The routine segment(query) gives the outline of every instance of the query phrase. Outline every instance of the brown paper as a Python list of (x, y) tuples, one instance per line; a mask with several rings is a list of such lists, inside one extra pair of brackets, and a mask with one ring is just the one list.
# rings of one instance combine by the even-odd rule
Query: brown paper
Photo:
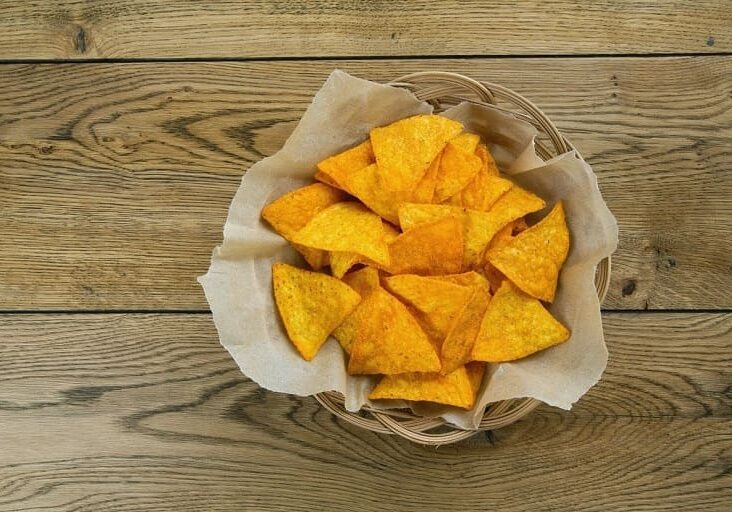
[[(276, 313), (271, 284), (271, 265), (278, 260), (304, 266), (298, 254), (278, 235), (260, 221), (260, 208), (284, 193), (312, 182), (316, 162), (365, 140), (371, 129), (411, 115), (431, 112), (431, 107), (405, 90), (362, 80), (336, 70), (330, 75), (281, 151), (253, 165), (245, 174), (230, 207), (222, 245), (215, 248), (208, 273), (200, 277), (221, 342), (239, 366), (243, 373), (266, 389), (303, 396), (332, 390), (344, 393), (348, 410), (355, 411), (368, 402), (366, 396), (378, 378), (348, 376), (343, 352), (334, 338), (326, 342), (311, 363), (303, 360), (291, 345)], [(572, 330), (572, 338), (566, 343), (520, 361), (492, 366), (481, 390), (478, 406), (472, 411), (460, 411), (453, 408), (414, 404), (414, 410), (428, 415), (438, 415), (463, 428), (475, 428), (486, 404), (509, 398), (533, 397), (566, 410), (596, 382), (607, 364), (598, 300), (593, 285), (595, 265), (615, 249), (618, 229), (600, 194), (591, 167), (570, 152), (545, 164), (535, 155), (533, 140), (537, 131), (530, 125), (497, 110), (465, 103), (443, 113), (460, 121), (487, 142), (500, 168), (523, 186), (535, 192), (551, 203), (564, 199), (573, 244), (560, 278), (557, 299), (550, 310)], [(390, 402), (388, 408), (404, 404)]]

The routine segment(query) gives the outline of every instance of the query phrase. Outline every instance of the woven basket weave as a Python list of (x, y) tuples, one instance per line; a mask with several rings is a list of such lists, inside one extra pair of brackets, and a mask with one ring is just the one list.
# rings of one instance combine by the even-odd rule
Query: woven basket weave
[[(525, 98), (509, 89), (493, 83), (481, 82), (459, 74), (444, 72), (419, 72), (399, 78), (388, 84), (409, 89), (417, 98), (429, 102), (437, 112), (464, 101), (493, 106), (517, 118), (528, 122), (537, 128), (539, 135), (536, 141), (536, 152), (543, 161), (575, 149), (543, 112)], [(507, 400), (491, 404), (487, 407), (477, 430), (463, 430), (447, 423), (442, 418), (425, 418), (414, 415), (410, 410), (401, 409), (397, 410), (377, 411), (366, 407), (357, 413), (346, 412), (342, 395), (336, 392), (326, 392), (315, 395), (319, 403), (337, 417), (355, 425), (378, 433), (399, 435), (413, 442), (426, 445), (440, 445), (452, 443), (465, 439), (481, 431), (498, 429), (512, 424), (535, 409), (541, 402), (531, 398)], [(610, 274), (610, 259), (606, 258), (600, 262), (596, 269), (595, 284), (601, 303), (608, 291)]]

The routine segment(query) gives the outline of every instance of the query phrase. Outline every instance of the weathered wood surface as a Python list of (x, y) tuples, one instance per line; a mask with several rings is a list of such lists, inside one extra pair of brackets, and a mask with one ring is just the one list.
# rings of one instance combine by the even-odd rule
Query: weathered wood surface
[(327, 74), (336, 66), (374, 80), (389, 80), (404, 72), (427, 69), (449, 69), (512, 87), (538, 103), (573, 141), (596, 170), (603, 192), (620, 225), (620, 246), (614, 259), (611, 289), (604, 307), (612, 309), (732, 308), (732, 258), (727, 237), (732, 216), (732, 59), (721, 57), (641, 59), (556, 59), (321, 62), (10, 65), (0, 66), (0, 268), (0, 310), (89, 309), (205, 309), (207, 305), (194, 277), (205, 272), (213, 246), (219, 242), (227, 208), (246, 167), (279, 149)]
[(732, 376), (732, 314), (617, 313), (605, 315), (605, 328), (612, 359), (603, 380), (570, 413), (543, 407), (511, 427), (495, 432), (493, 443), (481, 435), (457, 445), (426, 449), (394, 437), (376, 435), (339, 423), (312, 400), (265, 392), (243, 377), (217, 342), (210, 315), (4, 315), (0, 321), (0, 510), (340, 510), (588, 510), (725, 510), (732, 498), (732, 434), (730, 384)]
[(140, 0), (99, 0), (92, 2), (75, 0), (22, 2), (0, 1), (0, 59), (188, 58), (256, 58), (279, 57), (570, 54), (693, 53), (732, 51), (732, 10), (727, 0), (699, 0), (692, 2), (619, 1), (595, 0), (590, 2), (573, 0), (503, 2), (465, 1), (327, 2), (285, 1), (152, 2)]

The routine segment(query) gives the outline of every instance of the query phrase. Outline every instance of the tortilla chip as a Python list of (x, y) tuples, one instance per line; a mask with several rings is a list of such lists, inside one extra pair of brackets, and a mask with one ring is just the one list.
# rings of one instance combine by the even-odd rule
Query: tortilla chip
[(303, 358), (309, 361), (314, 357), (331, 332), (354, 310), (361, 300), (360, 295), (347, 285), (336, 279), (324, 274), (304, 270), (281, 263), (275, 263), (272, 268), (273, 284), (275, 299), (279, 311), (289, 337)]
[(491, 215), (499, 229), (510, 222), (526, 215), (543, 209), (546, 205), (543, 199), (535, 195), (516, 185), (515, 185), (499, 198), (487, 212)]
[(549, 214), (537, 224), (520, 233), (505, 245), (490, 250), (486, 255), (487, 260), (527, 294), (547, 302), (553, 302), (560, 269), (568, 254), (570, 240), (562, 203), (558, 202)]
[(316, 171), (315, 176), (314, 174), (314, 179), (320, 182), (328, 185), (335, 188), (341, 189), (340, 185), (333, 180), (330, 176), (320, 171)]
[(474, 271), (468, 271), (468, 272), (457, 274), (434, 276), (430, 276), (430, 279), (435, 279), (445, 281), (462, 286), (475, 287), (479, 287), (488, 293), (488, 283), (482, 275)]
[(449, 217), (432, 222), (422, 224), (400, 235), (389, 244), (391, 263), (388, 268), (390, 274), (401, 274), (410, 273), (422, 275), (436, 275), (457, 273), (461, 271), (463, 256), (463, 230), (462, 223), (454, 217)]
[[(341, 278), (356, 264), (363, 264), (380, 268), (385, 268), (376, 262), (356, 253), (341, 251), (335, 251), (325, 254), (329, 254), (329, 263), (331, 267), (331, 271), (334, 276)], [(388, 244), (399, 235), (399, 231), (390, 224), (383, 224), (384, 232), (384, 241)]]
[(413, 193), (411, 202), (418, 203), (432, 203), (434, 198), (434, 193), (442, 155), (440, 152), (435, 158), (428, 168), (423, 178), (419, 182), (415, 188)]
[(472, 349), (481, 326), (481, 322), (484, 316), (490, 300), (490, 296), (483, 287), (475, 287), (469, 300), (457, 316), (450, 329), (441, 347), (441, 356), (442, 368), (441, 373), (445, 374), (453, 371), (460, 366), (471, 360)]
[(473, 153), (464, 151), (458, 147), (453, 142), (449, 142), (443, 151), (435, 188), (434, 201), (440, 203), (444, 201), (458, 193), (463, 189), (473, 180), (480, 170), (482, 165), (480, 158)]
[(474, 360), (489, 362), (503, 362), (516, 360), (565, 341), (569, 338), (570, 332), (546, 310), (540, 302), (521, 291), (509, 281), (505, 281), (490, 302), (482, 321), (480, 331), (473, 347), (472, 356)]
[(378, 270), (372, 267), (367, 267), (348, 273), (343, 277), (343, 281), (360, 294), (362, 298), (369, 294), (369, 293), (380, 287), (380, 278)]
[(513, 183), (506, 179), (491, 175), (482, 168), (475, 177), (462, 191), (452, 198), (450, 204), (455, 204), (457, 198), (459, 198), (459, 204), (466, 208), (482, 211), (486, 211), (503, 195), (513, 187)]
[(385, 189), (380, 178), (377, 164), (373, 164), (352, 173), (347, 180), (347, 188), (352, 194), (363, 202), (367, 207), (387, 221), (397, 225), (398, 221), (398, 208), (403, 202), (408, 202), (412, 199), (413, 191), (405, 191), (391, 192)]
[(455, 137), (449, 141), (453, 145), (463, 151), (474, 154), (480, 141), (480, 136), (476, 134), (472, 133), (465, 132)]
[(465, 365), (471, 384), (473, 392), (476, 396), (480, 389), (483, 379), (485, 373), (486, 365), (485, 363), (477, 361), (473, 361)]
[(486, 145), (482, 144), (479, 144), (475, 152), (477, 156), (481, 159), (482, 163), (482, 167), (489, 175), (498, 176), (499, 174), (499, 170), (496, 163)]
[(385, 277), (385, 287), (397, 297), (420, 313), (423, 321), (429, 328), (430, 333), (440, 343), (445, 339), (452, 325), (474, 292), (472, 288), (458, 285), (451, 282), (410, 274)]
[[(262, 210), (262, 218), (270, 224), (276, 232), (288, 241), (292, 241), (293, 235), (308, 223), (317, 213), (334, 204), (343, 200), (346, 196), (343, 192), (324, 184), (316, 183), (289, 192), (266, 206)], [(292, 246), (301, 253), (310, 266), (316, 270), (327, 264), (327, 253), (319, 250), (296, 244)]]
[(434, 373), (411, 373), (385, 376), (370, 393), (368, 398), (373, 400), (380, 399), (399, 399), (415, 401), (428, 401), (468, 409), (472, 408), (475, 402), (476, 392), (475, 383), (479, 367), (474, 366), (470, 374), (465, 367), (461, 367), (446, 375)]
[(350, 149), (321, 161), (317, 165), (319, 172), (327, 176), (341, 189), (347, 190), (347, 178), (352, 173), (375, 162), (375, 159), (370, 140), (366, 141)]
[(410, 314), (406, 306), (382, 288), (378, 288), (366, 296), (355, 312), (348, 320), (354, 324), (355, 338), (351, 347), (351, 355), (348, 366), (348, 374), (392, 374), (410, 372), (436, 372), (440, 370), (439, 358), (433, 346), (415, 318)]
[(375, 128), (370, 133), (370, 138), (384, 188), (390, 191), (400, 191), (413, 190), (426, 173), (427, 169), (434, 159), (442, 150), (447, 142), (462, 131), (462, 126), (459, 122), (437, 115), (419, 115), (403, 119), (385, 127)]
[(487, 212), (482, 212), (449, 205), (422, 205), (410, 203), (406, 203), (399, 208), (400, 224), (403, 230), (408, 231), (427, 222), (433, 222), (438, 219), (454, 218), (462, 224), (464, 249), (462, 269), (480, 268), (483, 263), (483, 258), (486, 247), (500, 227), (495, 221), (494, 217)]
[(381, 265), (389, 266), (389, 251), (385, 237), (385, 232), (382, 220), (359, 203), (353, 202), (341, 202), (327, 208), (316, 215), (299, 231), (293, 237), (293, 242), (318, 249), (333, 251), (344, 251), (356, 253), (366, 257)]

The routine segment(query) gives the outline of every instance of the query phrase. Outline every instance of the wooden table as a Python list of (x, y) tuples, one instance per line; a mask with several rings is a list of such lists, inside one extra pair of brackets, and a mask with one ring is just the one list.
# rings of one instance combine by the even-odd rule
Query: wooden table
[[(269, 2), (65, 1), (1, 2), (0, 15), (0, 511), (217, 510), (728, 510), (732, 499), (732, 245), (732, 4), (729, 0), (545, 2)], [(603, 380), (569, 412), (543, 407), (511, 427), (436, 450), (366, 432), (335, 420), (313, 400), (265, 392), (241, 375), (218, 341), (204, 297), (194, 278), (207, 270), (211, 248), (220, 241), (227, 207), (247, 166), (279, 149), (323, 80), (336, 67), (375, 81), (418, 70), (450, 70), (503, 84), (529, 97), (545, 110), (593, 165), (608, 203), (620, 222), (620, 240), (603, 318), (611, 359)]]

